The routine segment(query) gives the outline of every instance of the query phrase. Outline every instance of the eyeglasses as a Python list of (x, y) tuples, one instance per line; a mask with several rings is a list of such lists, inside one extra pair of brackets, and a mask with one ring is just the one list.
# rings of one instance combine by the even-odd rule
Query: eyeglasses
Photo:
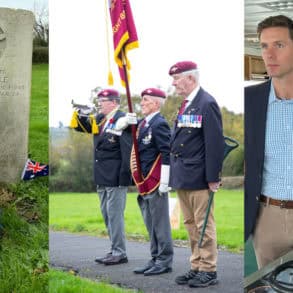
[(106, 98), (99, 98), (98, 101), (99, 103), (103, 102), (110, 101), (110, 99)]

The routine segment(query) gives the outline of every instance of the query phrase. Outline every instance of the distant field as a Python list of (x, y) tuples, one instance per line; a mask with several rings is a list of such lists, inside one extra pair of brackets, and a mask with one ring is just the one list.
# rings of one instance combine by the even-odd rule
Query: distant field
[[(71, 232), (84, 233), (93, 235), (106, 236), (107, 232), (99, 208), (99, 200), (97, 194), (93, 193), (53, 193), (49, 195), (49, 224), (51, 229), (56, 230), (66, 230)], [(243, 250), (243, 190), (221, 190), (215, 196), (215, 214), (217, 226), (218, 244), (221, 246), (233, 251), (239, 252)], [(128, 193), (125, 215), (126, 234), (129, 239), (148, 239), (147, 232), (138, 206), (136, 200), (136, 193)], [(182, 222), (182, 215), (180, 229), (172, 230), (172, 235), (173, 239), (188, 239), (187, 233)], [(177, 197), (173, 193), (171, 197)]]

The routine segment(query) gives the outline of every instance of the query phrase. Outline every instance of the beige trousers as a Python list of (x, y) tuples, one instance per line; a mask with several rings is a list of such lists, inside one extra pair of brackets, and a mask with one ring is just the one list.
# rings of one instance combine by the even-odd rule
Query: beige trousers
[(261, 203), (259, 215), (256, 225), (255, 234), (254, 232), (253, 241), (254, 246), (258, 267), (259, 269), (265, 266), (293, 249), (293, 209), (286, 209), (278, 207), (279, 206), (268, 205), (264, 203)]
[(196, 270), (210, 272), (216, 271), (217, 255), (216, 227), (213, 212), (214, 208), (214, 204), (212, 204), (208, 219), (204, 237), (202, 243), (202, 247), (198, 249), (198, 243), (200, 238), (200, 234), (202, 229), (207, 208), (209, 195), (208, 190), (177, 190), (177, 192), (184, 219), (184, 224), (188, 232), (192, 254), (190, 258), (191, 266), (191, 270)]

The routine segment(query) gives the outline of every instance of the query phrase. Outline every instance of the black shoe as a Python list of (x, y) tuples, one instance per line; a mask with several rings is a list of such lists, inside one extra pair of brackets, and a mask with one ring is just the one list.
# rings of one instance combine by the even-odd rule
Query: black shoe
[(145, 271), (144, 274), (144, 276), (158, 275), (160, 274), (167, 273), (172, 271), (172, 268), (168, 267), (163, 267), (156, 265), (150, 268), (150, 269)]
[(106, 256), (100, 257), (95, 258), (95, 262), (102, 264), (103, 264), (103, 261), (113, 255), (112, 254), (111, 252), (109, 253), (107, 253)]
[(188, 283), (188, 281), (194, 278), (199, 272), (194, 270), (191, 270), (186, 273), (186, 274), (179, 276), (175, 278), (175, 282), (180, 285), (184, 285)]
[(149, 264), (149, 263), (143, 267), (137, 268), (136, 268), (132, 271), (136, 274), (144, 274), (144, 272), (150, 269), (155, 265), (153, 264)]
[(188, 281), (189, 288), (190, 287), (206, 287), (212, 285), (214, 285), (218, 283), (217, 276), (217, 272), (205, 272), (201, 271), (192, 279)]
[(114, 265), (126, 263), (128, 262), (128, 260), (126, 256), (122, 257), (123, 256), (112, 256), (114, 255), (110, 256), (103, 261), (103, 264), (106, 265)]

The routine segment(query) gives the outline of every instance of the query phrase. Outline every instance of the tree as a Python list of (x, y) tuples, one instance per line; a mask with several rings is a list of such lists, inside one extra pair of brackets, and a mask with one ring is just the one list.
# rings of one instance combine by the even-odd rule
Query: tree
[(48, 3), (46, 2), (39, 2), (35, 1), (34, 4), (35, 23), (34, 26), (34, 45), (35, 47), (39, 46), (44, 47), (48, 47), (49, 41), (49, 29), (48, 8)]

